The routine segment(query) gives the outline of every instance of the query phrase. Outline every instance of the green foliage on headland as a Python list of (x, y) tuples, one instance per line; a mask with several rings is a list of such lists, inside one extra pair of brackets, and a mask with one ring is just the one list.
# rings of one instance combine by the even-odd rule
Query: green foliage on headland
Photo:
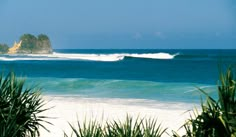
[(7, 44), (0, 44), (0, 54), (4, 54), (7, 53), (9, 48)]
[(49, 37), (47, 35), (43, 34), (38, 35), (38, 37), (35, 36), (31, 34), (25, 34), (21, 36), (20, 39), (22, 41), (20, 49), (19, 48), (18, 53), (24, 53), (29, 54), (33, 53), (34, 55), (34, 53), (38, 54), (42, 53), (45, 54), (52, 53), (51, 43)]
[[(6, 53), (13, 54), (15, 53), (20, 54), (49, 54), (53, 52), (51, 44), (49, 37), (47, 35), (43, 34), (38, 35), (37, 37), (31, 34), (24, 34), (20, 37), (21, 45), (19, 41), (19, 43), (15, 43), (12, 47), (14, 47), (14, 50), (10, 52), (8, 50), (12, 48), (9, 48), (7, 44), (0, 44), (0, 54), (8, 54)], [(15, 47), (15, 44), (20, 44), (20, 47), (18, 48)]]

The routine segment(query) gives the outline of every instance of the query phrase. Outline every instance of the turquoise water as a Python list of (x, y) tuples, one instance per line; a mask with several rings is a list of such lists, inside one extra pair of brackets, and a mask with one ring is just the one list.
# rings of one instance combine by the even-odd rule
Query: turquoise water
[(54, 95), (68, 95), (95, 98), (113, 98), (136, 99), (143, 99), (172, 102), (199, 102), (200, 94), (196, 87), (202, 88), (215, 97), (216, 97), (216, 86), (218, 78), (218, 65), (221, 64), (225, 66), (236, 63), (236, 50), (55, 50), (54, 55), (1, 55), (0, 58), (1, 71), (6, 73), (10, 70), (14, 70), (18, 76), (27, 77), (26, 84), (39, 84), (43, 89), (43, 94)]

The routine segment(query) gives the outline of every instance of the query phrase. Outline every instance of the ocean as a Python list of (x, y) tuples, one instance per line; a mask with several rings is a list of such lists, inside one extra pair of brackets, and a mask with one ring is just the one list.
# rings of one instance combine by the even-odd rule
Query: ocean
[(0, 55), (0, 61), (1, 71), (5, 74), (13, 70), (18, 76), (26, 78), (26, 86), (35, 85), (42, 87), (42, 92), (44, 95), (57, 96), (73, 96), (83, 98), (126, 100), (138, 99), (148, 101), (159, 101), (169, 103), (173, 102), (178, 103), (199, 103), (202, 95), (197, 88), (201, 88), (211, 95), (216, 98), (217, 92), (217, 87), (219, 75), (219, 65), (224, 67), (230, 64), (236, 65), (236, 50), (201, 50), (173, 49), (161, 50), (157, 49), (75, 49), (58, 49), (51, 55)]

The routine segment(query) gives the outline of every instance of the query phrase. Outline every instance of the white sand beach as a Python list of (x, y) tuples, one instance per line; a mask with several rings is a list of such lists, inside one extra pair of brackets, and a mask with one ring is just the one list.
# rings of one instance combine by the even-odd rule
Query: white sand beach
[[(99, 122), (103, 122), (111, 120), (124, 120), (128, 114), (133, 117), (148, 118), (157, 118), (159, 123), (162, 123), (162, 128), (168, 128), (168, 133), (171, 133), (171, 130), (177, 131), (179, 128), (189, 116), (189, 113), (184, 113), (188, 110), (194, 107), (194, 104), (177, 103), (175, 102), (171, 103), (165, 102), (160, 102), (147, 100), (137, 99), (128, 99), (94, 98), (84, 98), (76, 96), (49, 96), (44, 96), (44, 98), (47, 102), (46, 107), (55, 107), (47, 111), (42, 114), (53, 118), (49, 120), (54, 126), (45, 124), (50, 131), (50, 133), (42, 129), (40, 132), (42, 137), (61, 137), (66, 133), (71, 136), (71, 129), (69, 126), (68, 122), (73, 123), (71, 124), (76, 125), (76, 121), (78, 120), (82, 122), (86, 119), (88, 120), (95, 119)], [(184, 133), (181, 130), (177, 133)], [(166, 133), (164, 136), (168, 136)]]

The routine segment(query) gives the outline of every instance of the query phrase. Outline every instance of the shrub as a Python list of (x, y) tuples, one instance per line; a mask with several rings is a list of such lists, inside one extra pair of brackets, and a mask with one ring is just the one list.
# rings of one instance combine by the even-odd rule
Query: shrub
[[(185, 128), (187, 137), (206, 137), (204, 136), (211, 137), (236, 137), (236, 85), (236, 81), (234, 78), (232, 68), (228, 68), (225, 74), (223, 73), (220, 74), (220, 83), (218, 86), (218, 99), (217, 101), (211, 97), (204, 91), (202, 89), (198, 89), (207, 97), (206, 102), (201, 104), (201, 112), (200, 115), (196, 108), (193, 112), (193, 116), (192, 114), (191, 117), (183, 126)], [(174, 136), (178, 136), (176, 133)]]
[(13, 73), (9, 73), (6, 77), (0, 76), (0, 136), (3, 137), (21, 137), (30, 136), (34, 137), (40, 135), (39, 131), (39, 127), (42, 127), (47, 130), (41, 123), (41, 122), (45, 122), (50, 123), (44, 120), (48, 117), (41, 116), (38, 116), (40, 113), (47, 110), (42, 108), (45, 104), (41, 97), (40, 92), (41, 91), (34, 88), (24, 88), (24, 80), (16, 78), (15, 74)]
[[(84, 123), (80, 123), (78, 120), (77, 123), (78, 128), (76, 130), (76, 127), (72, 126), (74, 125), (69, 124), (73, 132), (71, 136), (72, 136), (74, 133), (76, 137), (103, 137), (103, 135), (102, 128), (100, 124), (98, 124), (98, 122), (94, 120), (95, 121), (90, 120), (89, 122), (86, 122), (86, 119)], [(69, 136), (65, 134), (64, 136), (67, 137)]]
[[(73, 131), (72, 135), (73, 134), (74, 134), (78, 137), (160, 137), (165, 133), (166, 129), (162, 129), (160, 124), (157, 124), (157, 120), (155, 119), (134, 119), (131, 117), (127, 116), (125, 121), (123, 122), (119, 121), (105, 122), (107, 123), (104, 127), (97, 122), (95, 121), (89, 121), (87, 124), (86, 121), (82, 124), (78, 121), (78, 126), (77, 128), (73, 126), (70, 124), (71, 127)], [(65, 134), (65, 137), (69, 136)]]

